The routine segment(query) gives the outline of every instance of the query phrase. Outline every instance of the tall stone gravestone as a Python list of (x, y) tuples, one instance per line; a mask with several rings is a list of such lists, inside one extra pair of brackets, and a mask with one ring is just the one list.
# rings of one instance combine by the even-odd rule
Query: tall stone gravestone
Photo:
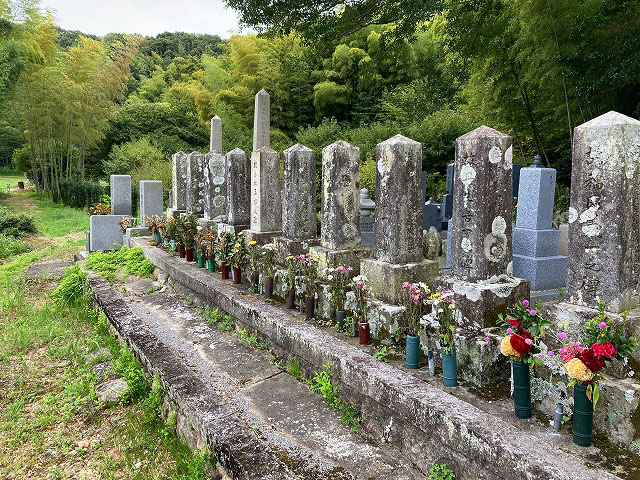
[(123, 215), (130, 216), (132, 213), (131, 175), (110, 175), (111, 215)]
[(255, 95), (254, 112), (253, 150), (254, 152), (259, 150), (264, 147), (270, 147), (270, 96), (263, 88)]
[(227, 197), (226, 201), (227, 207), (227, 213), (226, 224), (231, 227), (236, 233), (249, 228), (251, 211), (251, 160), (242, 149), (236, 148), (226, 154), (226, 172), (227, 178), (226, 183), (227, 187), (226, 191)]
[(450, 274), (439, 278), (439, 288), (451, 289), (459, 296), (458, 305), (462, 313), (462, 326), (472, 330), (494, 325), (497, 313), (503, 312), (516, 301), (529, 295), (528, 282), (506, 275), (510, 269), (512, 256), (511, 245), (512, 211), (513, 207), (511, 170), (512, 166), (512, 138), (492, 128), (482, 126), (457, 139), (454, 183), (453, 226), (448, 244), (451, 268)]
[(375, 242), (374, 221), (373, 213), (375, 212), (375, 203), (369, 198), (368, 189), (364, 188), (360, 190), (360, 218), (361, 240), (362, 246), (369, 247), (373, 247)]
[(321, 216), (321, 227), (320, 246), (310, 248), (319, 257), (320, 271), (331, 265), (336, 265), (352, 266), (354, 276), (359, 272), (360, 262), (360, 255), (366, 254), (361, 245), (360, 221), (359, 217), (360, 203), (360, 149), (342, 140), (323, 148), (322, 155)]
[(139, 182), (140, 194), (140, 226), (146, 227), (145, 216), (161, 216), (163, 213), (163, 185), (162, 181), (150, 180), (143, 180)]
[(168, 211), (168, 217), (175, 216), (179, 217), (180, 213), (186, 212), (187, 186), (187, 174), (188, 156), (183, 152), (177, 152), (172, 157), (172, 189), (171, 200)]
[(596, 308), (600, 300), (607, 302), (607, 311), (618, 312), (632, 309), (640, 305), (640, 121), (612, 111), (574, 128), (573, 144), (571, 194), (569, 217), (569, 274), (567, 292), (570, 303)]
[(212, 151), (207, 154), (205, 159), (204, 180), (204, 221), (223, 222), (227, 220), (227, 190), (228, 186), (226, 168), (226, 157), (221, 151)]
[(532, 290), (538, 291), (565, 288), (567, 279), (567, 257), (560, 255), (560, 231), (552, 228), (553, 211), (556, 177), (556, 169), (544, 168), (540, 162), (540, 157), (536, 155), (536, 160), (532, 167), (521, 169), (516, 224), (513, 233), (513, 272), (514, 276), (528, 280)]
[(312, 150), (299, 143), (284, 151), (284, 163), (283, 168), (284, 178), (282, 206), (282, 237), (276, 238), (275, 243), (278, 253), (279, 260), (282, 264), (288, 255), (298, 255), (308, 252), (309, 247), (317, 243), (316, 198), (316, 185), (315, 154)]
[(368, 277), (374, 297), (394, 304), (402, 299), (402, 282), (430, 282), (437, 272), (437, 262), (423, 259), (422, 226), (421, 184), (422, 145), (401, 135), (397, 135), (378, 144), (376, 150), (376, 201), (374, 258), (361, 260), (361, 272)]
[(222, 152), (222, 122), (219, 116), (215, 115), (211, 120), (210, 125), (210, 152)]
[(193, 152), (188, 155), (186, 182), (186, 207), (187, 213), (191, 213), (196, 215), (200, 215), (204, 213), (205, 170), (205, 155), (199, 152)]

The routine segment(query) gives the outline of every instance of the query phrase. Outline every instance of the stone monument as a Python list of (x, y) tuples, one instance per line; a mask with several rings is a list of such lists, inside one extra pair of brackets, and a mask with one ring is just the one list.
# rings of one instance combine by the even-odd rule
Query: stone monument
[(187, 182), (187, 174), (188, 156), (183, 152), (177, 152), (172, 157), (172, 180), (171, 201), (167, 213), (167, 217), (179, 217), (181, 213), (186, 212)]
[(211, 120), (210, 125), (210, 152), (223, 152), (222, 145), (222, 122), (219, 116), (215, 115)]
[(187, 213), (191, 213), (196, 215), (200, 215), (204, 213), (205, 168), (205, 155), (199, 152), (193, 152), (188, 155), (186, 177), (186, 209)]
[(226, 168), (226, 157), (221, 151), (211, 151), (205, 156), (204, 179), (204, 196), (203, 200), (204, 212), (204, 221), (217, 223), (226, 221), (227, 217), (227, 188), (228, 188)]
[(226, 154), (226, 173), (227, 177), (226, 184), (227, 185), (226, 192), (227, 216), (225, 225), (237, 233), (241, 231), (249, 228), (251, 211), (251, 160), (242, 149), (236, 148)]
[(120, 215), (131, 216), (132, 212), (131, 175), (110, 175), (111, 215)]
[(264, 147), (270, 147), (270, 96), (263, 88), (255, 95), (254, 118), (253, 145), (253, 153)]
[(145, 216), (163, 216), (163, 186), (162, 181), (150, 180), (143, 180), (139, 182), (140, 194), (140, 225), (146, 227)]

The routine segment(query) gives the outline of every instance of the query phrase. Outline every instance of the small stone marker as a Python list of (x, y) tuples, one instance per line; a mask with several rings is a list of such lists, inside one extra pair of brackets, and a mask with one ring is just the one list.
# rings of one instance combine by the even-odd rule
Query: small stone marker
[(205, 155), (199, 152), (193, 152), (188, 155), (187, 165), (186, 186), (186, 209), (188, 213), (192, 213), (197, 215), (204, 213), (204, 195), (205, 183), (204, 181)]
[(516, 226), (513, 231), (513, 276), (529, 280), (532, 290), (548, 290), (566, 287), (567, 273), (567, 258), (560, 255), (560, 232), (552, 228), (553, 211), (556, 177), (555, 169), (542, 167), (539, 156), (536, 156), (536, 162), (532, 167), (521, 169)]
[(226, 154), (227, 192), (227, 221), (230, 225), (241, 226), (248, 226), (250, 222), (251, 196), (251, 160), (242, 149), (236, 148)]
[(360, 217), (361, 239), (362, 246), (372, 247), (375, 243), (374, 224), (374, 219), (372, 214), (375, 210), (375, 203), (369, 198), (368, 189), (364, 188), (360, 190)]
[(312, 150), (298, 143), (284, 151), (284, 195), (282, 205), (282, 225), (283, 237), (301, 240), (315, 238), (317, 230), (316, 211), (316, 185), (315, 154)]
[(210, 133), (210, 152), (215, 152), (222, 153), (222, 124), (221, 120), (219, 116), (215, 115), (211, 120)]
[(452, 272), (455, 277), (471, 281), (486, 279), (496, 275), (505, 274), (511, 261), (512, 197), (511, 187), (512, 183), (511, 171), (512, 165), (512, 138), (492, 128), (482, 126), (456, 139), (453, 219), (455, 223), (451, 238)]
[(173, 196), (170, 205), (173, 210), (186, 210), (187, 187), (188, 157), (184, 152), (178, 152), (172, 156), (172, 192)]
[(204, 219), (219, 222), (226, 221), (227, 217), (227, 190), (228, 186), (226, 168), (226, 157), (221, 151), (211, 151), (205, 157), (204, 184)]
[(254, 232), (279, 232), (282, 228), (282, 208), (280, 184), (280, 160), (277, 152), (268, 147), (264, 147), (253, 152), (251, 158), (251, 209), (250, 230)]
[(89, 249), (90, 252), (98, 252), (112, 250), (123, 245), (123, 235), (120, 226), (117, 222), (129, 217), (129, 215), (92, 215), (90, 218), (90, 231), (89, 240), (90, 244)]
[(140, 194), (140, 225), (146, 227), (145, 216), (161, 216), (163, 213), (163, 186), (162, 181), (150, 180), (143, 180), (139, 182)]
[(428, 230), (432, 227), (435, 227), (437, 231), (440, 231), (442, 226), (441, 215), (441, 205), (436, 202), (433, 198), (429, 198), (429, 200), (424, 204), (423, 209), (423, 230)]
[(132, 212), (131, 175), (110, 175), (110, 182), (111, 211), (112, 215), (126, 215), (130, 216)]
[(255, 96), (254, 119), (253, 144), (253, 152), (257, 151), (265, 147), (270, 147), (270, 96), (263, 88)]
[(342, 140), (340, 140), (322, 149), (322, 189), (321, 210), (322, 214), (321, 229), (321, 245), (326, 248), (333, 249), (346, 249), (360, 246), (359, 204), (360, 198), (360, 149)]
[(640, 201), (638, 196), (640, 191), (640, 121), (612, 111), (574, 128), (571, 191), (569, 218), (569, 276), (567, 290), (569, 302), (596, 308), (599, 300), (606, 301), (608, 311), (619, 312), (640, 306)]

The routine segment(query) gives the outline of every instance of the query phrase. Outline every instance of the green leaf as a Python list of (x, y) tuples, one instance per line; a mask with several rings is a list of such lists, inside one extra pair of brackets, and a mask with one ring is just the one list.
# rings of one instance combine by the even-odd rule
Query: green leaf
[(600, 392), (600, 391), (598, 383), (597, 382), (593, 384), (593, 393), (592, 397), (593, 405), (594, 411), (595, 409), (599, 398)]

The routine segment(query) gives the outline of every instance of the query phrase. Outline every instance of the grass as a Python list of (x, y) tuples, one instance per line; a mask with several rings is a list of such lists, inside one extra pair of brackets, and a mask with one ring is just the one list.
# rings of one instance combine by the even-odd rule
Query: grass
[(136, 275), (142, 277), (151, 277), (155, 267), (148, 261), (144, 257), (143, 250), (139, 247), (131, 248), (123, 247), (118, 250), (113, 252), (93, 253), (88, 256), (85, 262), (85, 267), (96, 272), (112, 283), (116, 281), (121, 275)]
[[(159, 415), (165, 397), (159, 380), (152, 381), (146, 376), (129, 351), (121, 346), (109, 330), (107, 318), (90, 308), (83, 282), (85, 277), (79, 268), (70, 268), (58, 287), (44, 280), (16, 281), (6, 283), (0, 294), (0, 478), (84, 478), (148, 480), (162, 478), (189, 480), (203, 479), (205, 467), (211, 457), (205, 452), (192, 453), (175, 434), (176, 416), (174, 411), (165, 424)], [(92, 368), (91, 352), (100, 348), (110, 351), (114, 370), (126, 379), (128, 388), (119, 405), (105, 409), (98, 404), (95, 391), (98, 380)]]
[(36, 225), (39, 233), (46, 237), (52, 238), (64, 236), (74, 232), (81, 232), (89, 229), (89, 217), (86, 210), (81, 210), (55, 203), (46, 198), (40, 198), (34, 193), (31, 192), (27, 195), (36, 202), (37, 206)]
[(6, 192), (6, 186), (8, 182), (12, 189), (17, 187), (18, 182), (21, 181), (25, 182), (25, 186), (27, 183), (27, 178), (23, 176), (0, 176), (0, 191)]

